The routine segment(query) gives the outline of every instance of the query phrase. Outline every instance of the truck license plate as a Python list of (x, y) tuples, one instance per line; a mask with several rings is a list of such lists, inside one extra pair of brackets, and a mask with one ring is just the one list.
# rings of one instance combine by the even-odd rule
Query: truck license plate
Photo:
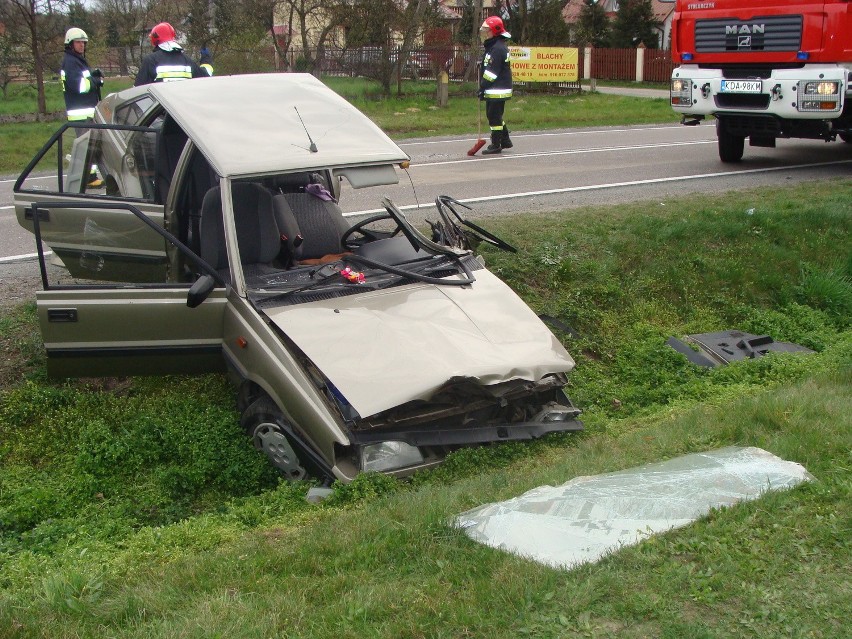
[(721, 84), (721, 91), (731, 93), (760, 93), (762, 90), (762, 81), (756, 81), (730, 80), (723, 80)]

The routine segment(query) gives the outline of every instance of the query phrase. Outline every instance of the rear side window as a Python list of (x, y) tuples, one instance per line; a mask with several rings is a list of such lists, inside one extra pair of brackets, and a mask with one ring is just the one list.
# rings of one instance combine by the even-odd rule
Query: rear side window
[(115, 110), (113, 121), (116, 124), (131, 125), (138, 125), (146, 111), (152, 106), (154, 102), (152, 98), (146, 95), (132, 102), (125, 103)]
[(83, 124), (73, 127), (67, 125), (51, 139), (20, 177), (14, 190), (22, 192), (40, 192), (98, 197), (122, 198), (141, 201), (154, 202), (156, 198), (155, 182), (157, 144), (162, 117), (149, 127)]

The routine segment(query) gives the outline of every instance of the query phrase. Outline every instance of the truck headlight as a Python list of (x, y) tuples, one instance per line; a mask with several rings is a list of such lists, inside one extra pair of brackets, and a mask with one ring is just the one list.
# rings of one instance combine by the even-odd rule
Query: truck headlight
[(692, 79), (682, 78), (672, 78), (670, 88), (670, 97), (672, 106), (690, 106), (692, 103), (692, 93), (691, 89), (692, 83)]
[(422, 463), (424, 459), (418, 448), (399, 441), (386, 441), (363, 446), (361, 453), (361, 467), (364, 472), (370, 471), (383, 472), (395, 470)]
[(833, 111), (840, 111), (840, 82), (836, 81), (816, 81), (814, 82), (805, 82), (799, 83), (798, 98), (798, 110), (802, 112)]
[(833, 95), (839, 93), (839, 83), (832, 81), (823, 81), (821, 82), (809, 82), (805, 83), (804, 95)]

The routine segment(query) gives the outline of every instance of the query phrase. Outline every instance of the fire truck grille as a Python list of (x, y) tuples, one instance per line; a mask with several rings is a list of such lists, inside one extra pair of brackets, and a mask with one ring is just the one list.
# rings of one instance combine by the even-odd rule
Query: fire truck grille
[(781, 16), (759, 16), (749, 20), (739, 20), (735, 18), (696, 20), (695, 35), (696, 51), (700, 53), (725, 52), (799, 51), (801, 43), (803, 17), (799, 15), (785, 15)]

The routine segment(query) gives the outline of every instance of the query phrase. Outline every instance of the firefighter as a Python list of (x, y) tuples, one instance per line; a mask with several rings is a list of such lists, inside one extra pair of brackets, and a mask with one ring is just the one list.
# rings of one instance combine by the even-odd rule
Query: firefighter
[(156, 82), (167, 82), (202, 77), (209, 77), (208, 72), (189, 58), (183, 51), (181, 46), (176, 42), (176, 33), (171, 24), (164, 22), (155, 26), (148, 35), (154, 51), (143, 59), (135, 81), (135, 86)]
[[(100, 89), (103, 84), (103, 76), (99, 69), (91, 70), (85, 56), (88, 39), (86, 31), (73, 26), (66, 31), (64, 43), (65, 49), (60, 76), (66, 107), (67, 118), (69, 122), (90, 122), (94, 120), (95, 108), (100, 99)], [(104, 184), (97, 174), (96, 167), (92, 166), (88, 186), (96, 189)], [(75, 128), (78, 137), (86, 132), (86, 128)]]
[(206, 70), (209, 76), (214, 76), (214, 70), (212, 64), (212, 55), (209, 50), (206, 46), (201, 49), (200, 53), (199, 64), (202, 69)]
[(481, 152), (485, 154), (496, 154), (513, 146), (509, 136), (509, 130), (503, 119), (505, 103), (512, 95), (512, 83), (511, 68), (507, 41), (511, 36), (505, 29), (501, 17), (492, 16), (485, 19), (479, 30), (480, 38), (484, 46), (484, 54), (481, 62), (482, 74), (479, 85), (479, 98), (486, 102), (486, 112), (491, 134), (491, 143)]

